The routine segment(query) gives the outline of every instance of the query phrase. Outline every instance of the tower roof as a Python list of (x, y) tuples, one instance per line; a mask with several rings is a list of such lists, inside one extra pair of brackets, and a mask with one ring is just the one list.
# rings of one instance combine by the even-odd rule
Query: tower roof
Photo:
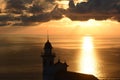
[(44, 46), (44, 49), (52, 49), (52, 46), (50, 42), (49, 41), (48, 39)]
[(52, 49), (52, 46), (49, 40), (49, 35), (47, 30), (47, 41), (44, 46), (44, 49)]

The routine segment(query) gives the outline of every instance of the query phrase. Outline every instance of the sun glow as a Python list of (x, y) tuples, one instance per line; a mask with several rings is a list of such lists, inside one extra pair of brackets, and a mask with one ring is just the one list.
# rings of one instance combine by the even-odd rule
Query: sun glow
[(101, 24), (93, 19), (91, 19), (87, 21), (82, 21), (80, 22), (80, 26), (89, 27), (91, 27), (100, 26)]
[(87, 0), (80, 0), (80, 2), (87, 2)]
[(70, 7), (68, 5), (69, 1), (55, 1), (55, 3), (60, 4), (58, 6), (59, 8), (68, 9)]
[(83, 40), (82, 45), (81, 49), (82, 49), (80, 60), (80, 65), (81, 63), (80, 68), (80, 72), (83, 73), (90, 74), (94, 74), (95, 76), (96, 72), (96, 69), (95, 71), (96, 67), (96, 60), (94, 47), (93, 42), (93, 38), (89, 36), (85, 36), (84, 38), (83, 36), (82, 42)]

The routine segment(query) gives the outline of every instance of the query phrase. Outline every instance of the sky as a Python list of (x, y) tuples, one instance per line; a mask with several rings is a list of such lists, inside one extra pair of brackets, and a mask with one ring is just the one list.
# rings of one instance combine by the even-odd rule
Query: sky
[[(120, 31), (120, 15), (119, 17), (120, 11), (120, 0), (79, 0), (71, 1), (71, 3), (68, 2), (70, 1), (54, 1), (50, 0), (44, 1), (45, 0), (40, 0), (41, 2), (39, 2), (43, 4), (37, 4), (37, 7), (36, 5), (37, 1), (39, 1), (39, 0), (33, 1), (32, 0), (27, 0), (30, 2), (24, 2), (22, 6), (18, 4), (17, 0), (14, 0), (12, 3), (16, 3), (17, 5), (12, 6), (11, 7), (11, 2), (6, 2), (3, 0), (1, 0), (0, 3), (2, 3), (2, 5), (0, 8), (1, 13), (0, 14), (0, 34), (39, 34), (43, 35), (47, 33), (48, 30), (49, 32), (49, 34), (52, 35), (106, 35), (119, 36), (120, 34), (119, 29)], [(27, 5), (25, 7), (27, 6), (27, 10), (25, 9), (23, 5)], [(11, 16), (9, 16), (9, 15), (12, 15), (13, 18), (11, 20)], [(32, 1), (32, 3), (31, 5), (30, 3)], [(34, 3), (35, 5), (34, 7), (33, 5)], [(4, 10), (5, 8), (6, 10), (6, 11)], [(21, 15), (22, 13), (22, 17)]]

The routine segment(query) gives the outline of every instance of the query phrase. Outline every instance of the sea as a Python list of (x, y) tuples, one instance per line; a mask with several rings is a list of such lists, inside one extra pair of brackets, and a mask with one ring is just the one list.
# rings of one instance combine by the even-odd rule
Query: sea
[[(98, 79), (103, 80), (120, 80), (120, 37), (108, 36), (104, 36), (79, 35), (49, 35), (49, 39), (53, 47), (53, 53), (55, 53), (56, 54), (55, 63), (60, 59), (62, 63), (66, 62), (69, 65), (68, 70), (69, 71), (78, 73), (91, 74), (97, 77)], [(45, 52), (44, 51), (43, 48), (46, 41), (47, 41), (47, 37), (46, 35), (28, 34), (0, 34), (0, 80), (42, 80), (42, 61), (41, 54)]]

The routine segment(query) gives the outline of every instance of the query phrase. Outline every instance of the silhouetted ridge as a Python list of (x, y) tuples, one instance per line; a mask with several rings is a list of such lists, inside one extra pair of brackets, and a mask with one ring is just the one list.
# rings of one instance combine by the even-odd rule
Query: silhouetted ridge
[(55, 76), (54, 80), (98, 80), (95, 76), (91, 75), (78, 73), (72, 72), (66, 71), (68, 72), (57, 72), (55, 75)]

